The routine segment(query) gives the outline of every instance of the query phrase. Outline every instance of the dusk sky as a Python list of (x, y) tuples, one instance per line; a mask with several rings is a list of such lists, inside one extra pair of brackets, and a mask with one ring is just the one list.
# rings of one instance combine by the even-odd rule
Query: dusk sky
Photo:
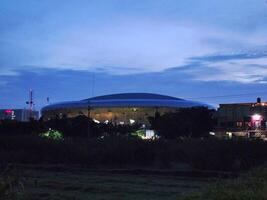
[(46, 97), (50, 98), (51, 103), (62, 101), (83, 99), (98, 95), (127, 92), (149, 92), (169, 95), (182, 98), (204, 102), (215, 106), (220, 103), (235, 102), (254, 102), (258, 96), (267, 101), (267, 2), (263, 0), (92, 0), (62, 1), (58, 0), (0, 0), (0, 108), (25, 108), (29, 89), (34, 89), (36, 109), (46, 105)]

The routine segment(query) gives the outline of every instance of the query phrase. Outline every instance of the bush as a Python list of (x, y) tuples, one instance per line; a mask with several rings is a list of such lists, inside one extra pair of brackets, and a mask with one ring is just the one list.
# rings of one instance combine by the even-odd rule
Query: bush
[(204, 192), (196, 194), (182, 198), (184, 200), (204, 200), (202, 199), (211, 200), (263, 200), (267, 199), (266, 193), (267, 193), (267, 167), (261, 167), (256, 169), (255, 169), (248, 173), (236, 179), (225, 182), (220, 182), (207, 188)]
[(156, 130), (161, 137), (168, 139), (176, 139), (180, 137), (205, 137), (209, 136), (209, 132), (212, 130), (214, 123), (214, 119), (211, 117), (214, 111), (204, 107), (196, 107), (192, 108), (187, 108), (181, 109), (176, 112), (167, 113), (160, 116), (159, 112), (155, 114), (155, 117), (149, 117), (149, 119), (152, 129)]
[(79, 138), (64, 138), (64, 140), (50, 140), (37, 136), (0, 136), (0, 162), (5, 163), (9, 162), (16, 163), (41, 164), (60, 164), (79, 165), (91, 167), (122, 167), (134, 167), (173, 168), (181, 163), (186, 164), (193, 169), (206, 170), (237, 171), (250, 169), (252, 167), (260, 165), (267, 161), (267, 143), (259, 140), (230, 140), (208, 139), (195, 139), (191, 138), (176, 140), (143, 140), (136, 138), (132, 138), (119, 136), (107, 137), (97, 139)]

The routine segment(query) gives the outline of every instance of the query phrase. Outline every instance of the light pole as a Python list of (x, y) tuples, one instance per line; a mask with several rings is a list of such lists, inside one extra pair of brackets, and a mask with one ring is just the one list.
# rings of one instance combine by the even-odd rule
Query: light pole
[(87, 135), (88, 139), (90, 136), (90, 131), (91, 121), (90, 117), (91, 107), (89, 104), (87, 108), (88, 114), (87, 112), (88, 122)]

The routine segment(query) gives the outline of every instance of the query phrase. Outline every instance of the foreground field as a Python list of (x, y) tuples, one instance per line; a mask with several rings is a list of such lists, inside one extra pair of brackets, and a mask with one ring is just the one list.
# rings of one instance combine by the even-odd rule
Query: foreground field
[[(0, 199), (11, 200), (34, 200), (38, 199), (43, 200), (88, 200), (86, 199), (103, 200), (137, 200), (191, 200), (267, 200), (267, 167), (258, 168), (244, 174), (237, 178), (226, 179), (222, 179), (218, 177), (210, 177), (211, 174), (207, 173), (208, 178), (202, 173), (189, 173), (185, 172), (186, 177), (179, 173), (175, 175), (174, 171), (159, 171), (159, 173), (154, 173), (157, 171), (141, 170), (105, 170), (97, 171), (99, 170), (64, 169), (55, 167), (51, 168), (35, 167), (27, 169), (23, 168), (14, 173), (10, 171), (9, 181), (19, 176), (13, 188), (14, 196), (0, 196)], [(0, 193), (3, 188), (0, 187)], [(148, 174), (143, 172), (151, 172)]]
[[(267, 200), (267, 168), (261, 168), (237, 179), (235, 175), (257, 167), (267, 162), (267, 143), (259, 140), (243, 140), (237, 139), (227, 140), (212, 138), (182, 138), (178, 140), (150, 140), (146, 141), (133, 138), (117, 137), (110, 137), (102, 139), (68, 138), (61, 140), (44, 139), (37, 136), (12, 136), (2, 135), (0, 139), (0, 199), (11, 200), (64, 200), (111, 199), (165, 200), (205, 200)], [(228, 177), (232, 181), (221, 180)], [(7, 163), (14, 163), (8, 166)], [(133, 169), (143, 169), (138, 171)]]
[(66, 171), (62, 172), (55, 170), (32, 170), (24, 170), (23, 175), (24, 179), (25, 194), (23, 195), (23, 199), (31, 200), (35, 199), (46, 200), (69, 200), (86, 200), (90, 199), (99, 200), (114, 200), (126, 199), (133, 200), (158, 200), (156, 199), (167, 200), (180, 199), (182, 196), (202, 191), (207, 185), (216, 179), (207, 178), (185, 177), (169, 175), (160, 175), (152, 174), (148, 175), (144, 174), (132, 174), (115, 172), (99, 172), (85, 171), (81, 172), (77, 171)]

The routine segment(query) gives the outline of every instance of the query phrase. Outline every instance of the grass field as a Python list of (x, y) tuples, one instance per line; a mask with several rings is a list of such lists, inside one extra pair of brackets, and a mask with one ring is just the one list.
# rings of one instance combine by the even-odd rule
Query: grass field
[(111, 172), (74, 171), (40, 170), (29, 169), (27, 170), (23, 170), (23, 179), (25, 190), (24, 199), (31, 200), (35, 199), (46, 200), (86, 200), (90, 199), (99, 200), (122, 200), (126, 199), (131, 200), (167, 200), (180, 199), (182, 196), (202, 191), (208, 184), (213, 182), (216, 179), (207, 178), (185, 177), (169, 175), (160, 175), (152, 174), (148, 175), (140, 173), (138, 174), (117, 173)]
[[(157, 171), (145, 169), (140, 169), (136, 170), (130, 169), (89, 170), (84, 168), (64, 168), (56, 166), (19, 166), (19, 168), (10, 168), (16, 170), (8, 170), (8, 176), (4, 176), (0, 177), (0, 199), (7, 200), (84, 200), (92, 199), (99, 200), (183, 200), (267, 200), (267, 170), (266, 166), (257, 168), (245, 173), (241, 173), (237, 178), (231, 174), (227, 175), (223, 172), (185, 171), (181, 173), (181, 171), (161, 170)], [(7, 188), (10, 195), (3, 193), (3, 180), (7, 180)]]

